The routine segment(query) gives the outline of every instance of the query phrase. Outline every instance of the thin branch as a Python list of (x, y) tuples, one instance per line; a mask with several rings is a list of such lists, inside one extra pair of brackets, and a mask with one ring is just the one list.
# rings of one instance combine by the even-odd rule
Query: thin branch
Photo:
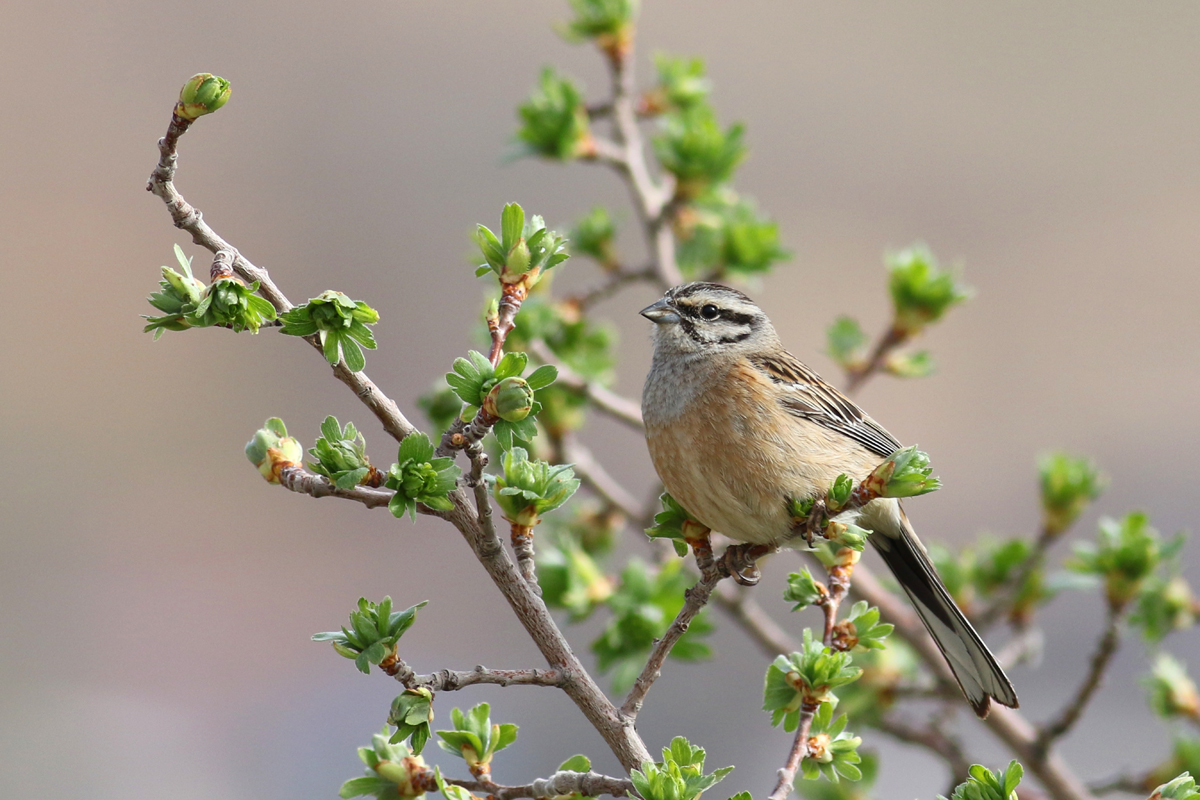
[(797, 771), (808, 750), (809, 740), (809, 734), (814, 716), (820, 705), (803, 704), (800, 710), (799, 725), (790, 751), (784, 766), (777, 773), (777, 783), (768, 800), (786, 800), (792, 791)]
[(909, 336), (893, 324), (879, 339), (866, 362), (847, 369), (847, 379), (846, 394), (852, 394), (859, 390), (868, 379), (885, 368), (887, 360), (891, 352), (908, 341)]
[(972, 762), (966, 755), (959, 740), (947, 734), (935, 725), (919, 727), (894, 716), (883, 715), (878, 720), (871, 723), (876, 728), (899, 741), (923, 747), (942, 758), (947, 763), (954, 785), (968, 779), (968, 771)]
[(670, 627), (656, 643), (641, 673), (635, 682), (621, 708), (622, 716), (631, 722), (636, 718), (648, 691), (660, 675), (662, 666), (674, 646), (687, 631), (692, 621), (707, 603), (714, 588), (723, 577), (714, 560), (711, 545), (706, 535), (703, 540), (692, 541), (692, 545), (701, 574), (699, 581), (685, 592), (684, 603)]
[(1072, 699), (1056, 716), (1041, 726), (1035, 745), (1038, 751), (1046, 752), (1053, 743), (1067, 733), (1079, 718), (1101, 683), (1104, 674), (1119, 646), (1122, 607), (1109, 604), (1106, 627), (1092, 656), (1088, 673)]
[(582, 293), (569, 298), (568, 302), (572, 303), (581, 311), (585, 311), (597, 303), (613, 295), (621, 288), (631, 283), (656, 279), (656, 273), (652, 265), (635, 270), (617, 269), (608, 273), (604, 282)]
[(666, 211), (674, 194), (674, 180), (665, 175), (660, 185), (651, 176), (638, 123), (632, 47), (609, 57), (612, 92), (612, 108), (613, 134), (617, 145), (624, 149), (623, 157), (619, 163), (614, 164), (626, 179), (644, 227), (658, 280), (664, 288), (681, 283), (683, 279), (675, 259), (675, 242)]
[(566, 673), (553, 669), (495, 670), (479, 665), (469, 671), (455, 671), (446, 669), (427, 675), (416, 674), (403, 660), (396, 659), (386, 671), (408, 689), (424, 688), (436, 693), (459, 690), (472, 685), (487, 684), (503, 686), (535, 686), (562, 687), (566, 681)]
[(1025, 583), (1032, 574), (1044, 564), (1047, 551), (1052, 544), (1060, 539), (1065, 530), (1054, 530), (1049, 525), (1043, 524), (1030, 555), (1004, 587), (1001, 588), (995, 601), (975, 617), (979, 628), (986, 628), (998, 621), (1010, 608)]
[(629, 519), (637, 519), (640, 515), (640, 503), (603, 468), (590, 449), (571, 434), (565, 434), (560, 441), (560, 448), (563, 462), (572, 464), (576, 475), (605, 502), (619, 510)]
[(540, 596), (542, 592), (536, 573), (535, 553), (533, 543), (534, 532), (532, 526), (511, 522), (510, 526), (511, 534), (511, 542), (518, 569), (525, 581), (536, 594)]
[(775, 622), (751, 595), (748, 589), (730, 584), (722, 584), (714, 597), (714, 602), (725, 610), (739, 623), (743, 630), (757, 642), (764, 653), (771, 657), (800, 650), (802, 644)]
[(640, 431), (644, 428), (640, 406), (637, 402), (621, 396), (604, 387), (577, 374), (569, 367), (561, 363), (547, 345), (541, 339), (530, 342), (529, 351), (542, 363), (554, 365), (558, 371), (557, 385), (584, 396), (600, 410), (612, 417)]
[[(226, 251), (232, 254), (232, 268), (242, 280), (260, 283), (258, 292), (282, 314), (294, 306), (271, 280), (267, 271), (254, 265), (203, 221), (201, 213), (187, 202), (174, 187), (173, 178), (176, 170), (178, 140), (191, 124), (174, 115), (165, 136), (159, 140), (160, 158), (147, 184), (147, 190), (163, 200), (176, 226), (190, 234), (194, 242), (215, 254)], [(399, 442), (416, 429), (403, 415), (394, 401), (389, 398), (362, 372), (351, 372), (342, 360), (333, 369), (334, 375), (352, 390), (380, 421), (389, 435)], [(303, 338), (320, 353), (324, 350), (316, 334)]]
[[(386, 507), (394, 495), (393, 491), (386, 489), (357, 486), (350, 489), (339, 489), (326, 478), (307, 471), (298, 465), (283, 466), (279, 471), (280, 485), (291, 491), (308, 495), (315, 498), (336, 497), (361, 503), (368, 508)], [(418, 506), (422, 513), (435, 513), (424, 506)]]
[[(1019, 711), (1000, 706), (993, 705), (987, 717), (980, 721), (995, 734), (1042, 784), (1054, 800), (1093, 800), (1085, 785), (1060, 756), (1053, 752), (1043, 752), (1036, 747), (1037, 732)], [(851, 595), (879, 608), (882, 618), (895, 625), (894, 633), (910, 645), (947, 691), (958, 691), (942, 655), (916, 616), (901, 599), (887, 591), (867, 567), (860, 564), (857, 569)]]
[(445, 779), (446, 783), (462, 787), (469, 791), (482, 793), (495, 800), (516, 800), (523, 798), (538, 800), (576, 795), (589, 796), (610, 795), (616, 797), (635, 796), (632, 782), (628, 779), (611, 777), (592, 772), (561, 771), (543, 779), (539, 779), (523, 786), (502, 786), (489, 782), (471, 781), (455, 779)]

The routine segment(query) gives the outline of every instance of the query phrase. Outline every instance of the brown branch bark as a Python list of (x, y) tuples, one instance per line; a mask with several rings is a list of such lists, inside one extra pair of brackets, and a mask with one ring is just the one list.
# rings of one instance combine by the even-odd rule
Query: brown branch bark
[(711, 545), (706, 536), (703, 541), (696, 541), (692, 543), (698, 566), (701, 572), (700, 580), (685, 592), (684, 604), (669, 628), (655, 644), (647, 661), (621, 708), (622, 716), (631, 721), (635, 720), (651, 687), (660, 675), (662, 667), (674, 646), (687, 631), (692, 621), (704, 607), (718, 582), (723, 578), (714, 561)]
[(880, 338), (873, 349), (867, 361), (862, 365), (847, 370), (847, 380), (846, 393), (852, 394), (859, 390), (866, 381), (885, 367), (887, 359), (893, 350), (905, 343), (909, 337), (893, 324)]
[(791, 793), (797, 772), (804, 757), (807, 753), (809, 736), (813, 719), (820, 705), (804, 704), (800, 710), (799, 725), (790, 751), (784, 766), (777, 772), (777, 781), (775, 787), (769, 796), (768, 800), (785, 800)]
[(1070, 702), (1056, 715), (1041, 726), (1035, 744), (1037, 751), (1043, 753), (1070, 730), (1078, 720), (1101, 683), (1103, 676), (1118, 648), (1120, 639), (1120, 624), (1123, 608), (1111, 605), (1108, 608), (1106, 627), (1090, 660), (1089, 671)]
[[(386, 489), (357, 486), (347, 490), (339, 489), (326, 478), (307, 471), (297, 465), (280, 469), (280, 485), (291, 491), (308, 495), (315, 498), (336, 497), (361, 503), (368, 508), (386, 507), (394, 495), (393, 491)], [(423, 513), (433, 513), (423, 506), (419, 506)]]
[(683, 279), (675, 259), (675, 240), (667, 213), (674, 190), (674, 180), (668, 176), (664, 176), (661, 183), (654, 181), (646, 157), (637, 115), (636, 84), (633, 72), (633, 47), (608, 59), (611, 75), (613, 136), (617, 147), (622, 151), (620, 160), (610, 162), (626, 180), (644, 228), (655, 272), (661, 286), (665, 288), (682, 283)]
[(391, 672), (398, 682), (410, 689), (424, 688), (434, 692), (456, 691), (473, 685), (482, 684), (498, 685), (502, 687), (513, 686), (535, 686), (562, 687), (566, 679), (565, 673), (553, 669), (547, 670), (532, 669), (512, 670), (489, 669), (480, 665), (469, 671), (455, 671), (446, 669), (427, 675), (416, 674), (404, 661), (397, 658)]
[(644, 429), (640, 406), (638, 402), (621, 396), (602, 386), (579, 375), (558, 360), (554, 354), (544, 342), (539, 340), (530, 343), (529, 352), (542, 363), (554, 365), (558, 371), (556, 384), (585, 397), (600, 410), (612, 417), (638, 430)]
[(616, 797), (635, 796), (632, 782), (627, 779), (607, 776), (592, 772), (585, 773), (562, 771), (522, 786), (503, 786), (488, 782), (446, 779), (446, 783), (462, 787), (472, 792), (482, 793), (495, 800), (516, 800), (523, 798), (538, 800), (575, 795), (589, 796), (610, 795)]

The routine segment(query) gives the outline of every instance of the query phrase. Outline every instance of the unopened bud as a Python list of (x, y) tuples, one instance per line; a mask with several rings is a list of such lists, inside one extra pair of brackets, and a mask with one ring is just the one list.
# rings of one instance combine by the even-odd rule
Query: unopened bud
[(212, 113), (224, 105), (229, 99), (231, 92), (231, 84), (226, 80), (208, 73), (200, 73), (195, 75), (185, 83), (180, 92), (180, 98), (175, 110), (176, 115), (192, 122), (200, 116)]
[(483, 409), (493, 416), (512, 422), (518, 422), (525, 419), (532, 409), (534, 394), (528, 383), (523, 379), (515, 376), (503, 379), (489, 391), (483, 404)]

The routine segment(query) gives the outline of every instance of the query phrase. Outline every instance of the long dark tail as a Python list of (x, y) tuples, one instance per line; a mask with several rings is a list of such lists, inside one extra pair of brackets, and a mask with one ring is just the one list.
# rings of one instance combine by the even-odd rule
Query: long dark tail
[(945, 658), (961, 689), (977, 715), (982, 718), (988, 714), (990, 698), (1005, 706), (1018, 708), (1018, 699), (1014, 688), (992, 654), (952, 599), (917, 538), (906, 516), (901, 509), (899, 516), (901, 523), (899, 532), (890, 535), (877, 533), (869, 538), (908, 596), (925, 626)]

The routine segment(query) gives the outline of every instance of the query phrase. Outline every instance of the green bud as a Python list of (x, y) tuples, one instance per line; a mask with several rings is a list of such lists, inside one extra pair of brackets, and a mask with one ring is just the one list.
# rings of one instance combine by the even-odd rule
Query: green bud
[(506, 272), (513, 275), (523, 275), (529, 268), (531, 257), (530, 249), (523, 238), (510, 250), (506, 263)]
[(192, 122), (199, 117), (216, 111), (228, 101), (231, 91), (230, 83), (226, 80), (208, 73), (199, 73), (190, 78), (181, 89), (179, 102), (176, 107), (175, 115)]
[(268, 482), (274, 484), (279, 484), (279, 470), (284, 466), (290, 464), (299, 464), (303, 457), (303, 448), (297, 440), (288, 436), (283, 421), (277, 418), (270, 418), (245, 446), (246, 457), (253, 463)]
[(1067, 529), (1091, 502), (1102, 493), (1107, 482), (1093, 462), (1085, 458), (1074, 457), (1064, 453), (1054, 453), (1042, 457), (1038, 462), (1041, 499), (1044, 515), (1044, 527), (1050, 535), (1056, 535)]
[(519, 422), (528, 416), (533, 406), (534, 395), (533, 390), (524, 379), (517, 377), (508, 377), (496, 384), (488, 393), (483, 404), (483, 409), (489, 414), (511, 422)]

